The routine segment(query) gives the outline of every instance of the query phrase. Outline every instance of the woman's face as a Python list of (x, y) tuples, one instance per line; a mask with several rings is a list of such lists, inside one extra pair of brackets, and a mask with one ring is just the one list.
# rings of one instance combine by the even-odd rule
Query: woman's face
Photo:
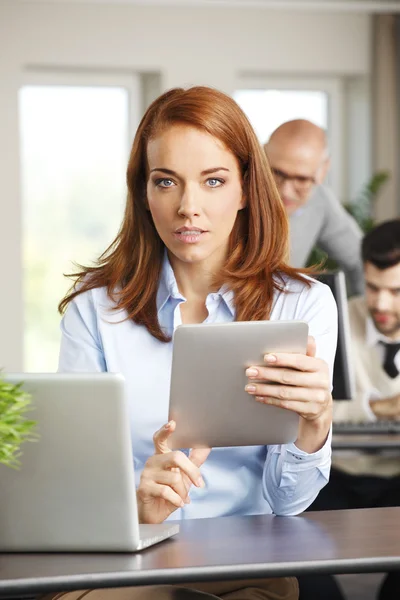
[(160, 237), (169, 251), (171, 257), (186, 263), (204, 263), (210, 270), (220, 269), (226, 258), (229, 238), (239, 210), (245, 207), (245, 200), (243, 196), (241, 176), (236, 158), (219, 140), (206, 133), (187, 125), (173, 125), (148, 143), (147, 152), (149, 175), (147, 185), (147, 202), (156, 228)]

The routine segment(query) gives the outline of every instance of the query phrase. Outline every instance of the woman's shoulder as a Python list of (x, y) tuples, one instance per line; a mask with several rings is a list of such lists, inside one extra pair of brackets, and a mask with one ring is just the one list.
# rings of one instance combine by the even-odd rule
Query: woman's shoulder
[(302, 279), (296, 279), (283, 273), (278, 276), (278, 285), (280, 284), (281, 289), (276, 291), (275, 307), (281, 312), (289, 313), (280, 318), (291, 318), (299, 319), (306, 318), (307, 312), (324, 309), (327, 314), (336, 314), (336, 304), (333, 295), (329, 286), (307, 275), (302, 275)]
[(76, 285), (75, 289), (78, 293), (71, 301), (69, 306), (75, 306), (80, 311), (98, 313), (107, 312), (116, 308), (116, 301), (110, 297), (106, 286), (90, 288), (91, 289), (85, 289), (85, 282), (81, 283)]
[(320, 295), (329, 294), (330, 290), (328, 285), (308, 275), (301, 274), (301, 278), (298, 279), (281, 272), (274, 278), (284, 293), (299, 294), (307, 294)]

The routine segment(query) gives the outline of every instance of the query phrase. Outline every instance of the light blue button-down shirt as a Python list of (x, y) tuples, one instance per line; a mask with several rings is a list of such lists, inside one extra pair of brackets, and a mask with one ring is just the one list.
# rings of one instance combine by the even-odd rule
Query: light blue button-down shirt
[[(130, 406), (130, 417), (136, 481), (138, 485), (145, 462), (154, 452), (152, 436), (168, 419), (169, 392), (172, 356), (172, 343), (163, 343), (152, 337), (146, 329), (127, 319), (124, 311), (110, 311), (114, 304), (107, 295), (105, 288), (98, 288), (79, 295), (71, 302), (61, 324), (62, 337), (59, 364), (59, 372), (94, 372), (105, 371), (122, 373), (125, 377)], [(331, 452), (330, 435), (324, 447), (314, 454), (306, 454), (293, 444), (281, 445), (223, 448), (213, 449), (201, 469), (206, 484), (204, 489), (192, 487), (190, 504), (172, 514), (171, 518), (176, 519), (271, 513), (291, 515), (305, 510), (328, 480), (330, 467)], [(275, 292), (271, 320), (305, 320), (309, 325), (310, 334), (315, 337), (318, 355), (327, 362), (332, 372), (337, 332), (337, 318), (336, 305), (330, 290), (326, 285), (316, 281), (310, 288), (300, 282), (286, 278), (285, 290), (289, 293)], [(181, 322), (180, 305), (186, 299), (180, 294), (170, 262), (165, 257), (157, 297), (158, 319), (169, 336)], [(206, 301), (208, 316), (205, 322), (229, 322), (236, 319), (232, 292), (223, 287), (219, 292), (209, 294)]]

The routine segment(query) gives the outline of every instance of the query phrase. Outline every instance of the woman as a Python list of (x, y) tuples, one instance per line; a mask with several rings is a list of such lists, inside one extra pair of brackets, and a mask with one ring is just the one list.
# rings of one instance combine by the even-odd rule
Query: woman
[[(331, 375), (336, 343), (336, 307), (329, 289), (286, 265), (288, 230), (287, 220), (264, 154), (245, 115), (231, 98), (211, 88), (195, 87), (188, 90), (173, 89), (155, 100), (143, 117), (135, 137), (127, 172), (128, 196), (124, 219), (118, 236), (94, 267), (84, 268), (77, 276), (76, 285), (60, 304), (60, 311), (64, 312), (59, 371), (116, 371), (124, 374), (131, 404), (131, 423), (140, 522), (148, 523), (161, 522), (169, 517), (177, 519), (260, 513), (295, 514), (308, 507), (328, 478), (330, 465)], [(307, 355), (281, 354), (266, 357), (265, 366), (247, 369), (247, 392), (260, 402), (278, 405), (301, 415), (297, 442), (279, 446), (194, 450), (189, 454), (170, 451), (167, 440), (179, 423), (167, 423), (173, 330), (181, 323), (221, 322), (265, 319), (299, 319), (307, 321), (313, 338), (309, 340)], [(260, 598), (297, 598), (295, 586), (291, 580), (264, 581)], [(234, 598), (251, 598), (250, 585), (235, 583), (232, 589), (247, 588)], [(217, 588), (218, 593), (227, 598), (226, 589)]]

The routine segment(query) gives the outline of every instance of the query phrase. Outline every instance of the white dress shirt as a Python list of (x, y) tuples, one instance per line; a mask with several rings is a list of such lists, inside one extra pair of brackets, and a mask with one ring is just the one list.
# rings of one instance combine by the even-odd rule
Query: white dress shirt
[[(62, 337), (59, 364), (59, 372), (91, 372), (106, 371), (122, 373), (125, 378), (130, 406), (131, 429), (136, 481), (137, 486), (146, 460), (154, 453), (152, 435), (167, 421), (172, 352), (172, 343), (163, 343), (151, 336), (145, 327), (128, 320), (124, 310), (111, 311), (114, 305), (102, 287), (78, 295), (70, 304), (61, 322)], [(290, 515), (300, 513), (308, 507), (329, 478), (331, 451), (329, 434), (327, 442), (319, 451), (309, 454), (297, 448), (294, 444), (213, 449), (201, 469), (206, 486), (202, 489), (193, 487), (190, 492), (191, 503), (173, 513), (170, 518), (176, 519), (271, 513)], [(326, 361), (332, 375), (337, 333), (337, 316), (336, 305), (330, 290), (326, 285), (313, 281), (311, 287), (285, 277), (285, 292), (275, 292), (271, 320), (302, 320), (308, 322), (310, 334), (316, 339), (317, 355)], [(157, 297), (158, 320), (169, 336), (181, 322), (180, 304), (186, 300), (179, 292), (173, 271), (165, 256)], [(208, 316), (205, 322), (230, 322), (236, 319), (232, 292), (223, 287), (219, 292), (209, 294), (206, 300)], [(107, 432), (99, 432), (104, 438), (107, 444)]]
[[(378, 331), (374, 325), (372, 318), (368, 318), (366, 325), (366, 341), (367, 345), (371, 347), (375, 347), (379, 357), (381, 364), (383, 365), (385, 357), (385, 349), (384, 345), (380, 343), (389, 344), (400, 343), (400, 339), (396, 339), (394, 340), (387, 337)], [(400, 349), (396, 354), (394, 358), (394, 362), (400, 373)]]
[[(385, 336), (377, 330), (371, 317), (368, 317), (366, 324), (366, 345), (371, 348), (374, 348), (379, 358), (382, 367), (385, 359), (385, 346), (379, 342), (388, 343), (399, 343), (400, 339), (393, 340)], [(363, 403), (366, 415), (370, 421), (376, 421), (377, 417), (371, 408), (369, 402), (371, 400), (378, 400), (383, 398), (382, 394), (377, 388), (371, 388), (365, 395), (363, 399)], [(400, 349), (394, 357), (394, 361), (396, 368), (400, 371)]]

